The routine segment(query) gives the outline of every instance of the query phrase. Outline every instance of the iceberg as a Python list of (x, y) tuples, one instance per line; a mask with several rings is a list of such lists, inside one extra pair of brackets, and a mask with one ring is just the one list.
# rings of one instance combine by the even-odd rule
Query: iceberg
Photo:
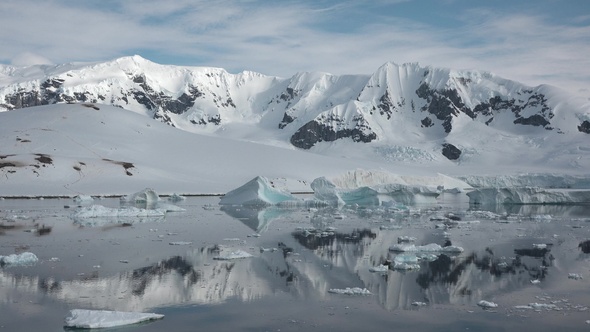
[(275, 188), (269, 179), (258, 176), (240, 187), (225, 194), (221, 199), (219, 203), (221, 205), (232, 205), (255, 206), (264, 206), (277, 205), (281, 203), (291, 202), (300, 203), (299, 199), (295, 197), (289, 192), (283, 189)]
[(73, 309), (65, 319), (65, 327), (72, 328), (94, 329), (101, 328), (109, 328), (133, 324), (155, 320), (162, 319), (164, 315), (152, 313), (126, 312), (117, 311), (95, 310)]
[(396, 183), (373, 184), (368, 186), (361, 186), (354, 188), (349, 186), (345, 188), (336, 186), (333, 182), (324, 177), (320, 177), (315, 179), (311, 184), (315, 199), (331, 205), (337, 205), (339, 206), (347, 204), (372, 205), (382, 205), (389, 204), (393, 201), (399, 204), (403, 204), (407, 205), (419, 203), (436, 203), (436, 199), (440, 194), (439, 188), (419, 185), (411, 185)]
[(513, 204), (573, 204), (590, 203), (590, 190), (566, 189), (549, 189), (534, 187), (503, 187), (501, 188), (483, 188), (475, 189), (467, 194), (470, 204), (492, 205)]
[(94, 201), (94, 199), (89, 195), (78, 195), (73, 198), (74, 202), (79, 203), (86, 203)]
[(99, 226), (104, 224), (121, 223), (130, 223), (141, 222), (144, 218), (157, 219), (163, 219), (166, 214), (166, 209), (143, 209), (135, 207), (110, 208), (100, 205), (92, 205), (90, 206), (78, 208), (71, 216), (75, 223), (84, 226)]
[(6, 256), (0, 256), (0, 266), (29, 266), (34, 264), (38, 261), (38, 257), (34, 253), (28, 252), (24, 252), (19, 254), (13, 254)]
[(120, 198), (121, 203), (124, 203), (142, 207), (147, 207), (155, 205), (159, 200), (159, 196), (154, 189), (146, 188), (140, 191)]

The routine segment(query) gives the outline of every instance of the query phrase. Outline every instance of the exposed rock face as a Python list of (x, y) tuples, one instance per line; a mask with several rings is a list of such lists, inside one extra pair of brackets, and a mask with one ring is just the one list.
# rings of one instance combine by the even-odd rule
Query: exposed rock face
[(354, 119), (356, 123), (355, 128), (347, 128), (335, 129), (338, 125), (343, 123), (343, 120), (331, 115), (328, 119), (322, 118), (309, 122), (297, 130), (290, 140), (291, 144), (302, 149), (309, 149), (319, 142), (325, 141), (329, 142), (344, 138), (350, 138), (355, 142), (363, 142), (367, 143), (377, 138), (376, 134), (372, 131), (362, 116), (358, 116)]
[[(197, 132), (201, 130), (211, 133), (227, 124), (240, 121), (262, 129), (275, 128), (296, 147), (308, 149), (319, 143), (343, 139), (367, 143), (378, 139), (385, 142), (414, 133), (418, 136), (444, 141), (447, 134), (470, 121), (476, 121), (501, 130), (508, 125), (511, 132), (518, 132), (518, 126), (529, 126), (552, 130), (559, 122), (552, 119), (557, 111), (550, 106), (560, 104), (547, 99), (555, 97), (545, 88), (532, 88), (485, 73), (477, 72), (460, 72), (442, 68), (422, 67), (417, 64), (396, 65), (391, 63), (384, 65), (371, 75), (333, 75), (322, 73), (300, 73), (286, 79), (247, 72), (232, 75), (222, 69), (162, 66), (134, 56), (96, 65), (55, 67), (34, 79), (23, 75), (11, 77), (7, 86), (0, 86), (0, 111), (47, 104), (80, 102), (109, 104), (145, 114), (163, 122)], [(590, 133), (590, 121), (577, 121), (579, 132)], [(554, 128), (558, 132), (563, 132), (565, 128)], [(451, 156), (457, 154), (447, 148)]]
[(588, 134), (590, 134), (590, 121), (586, 120), (582, 122), (580, 126), (578, 126), (578, 130), (581, 132)]
[(461, 154), (461, 150), (452, 144), (448, 143), (444, 143), (443, 145), (442, 143), (442, 154), (447, 158), (450, 160), (456, 160), (460, 158)]

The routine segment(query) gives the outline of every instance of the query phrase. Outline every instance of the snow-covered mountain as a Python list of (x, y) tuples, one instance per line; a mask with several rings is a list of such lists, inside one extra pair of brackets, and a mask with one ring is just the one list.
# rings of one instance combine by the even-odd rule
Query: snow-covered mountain
[(272, 77), (252, 72), (231, 74), (220, 68), (186, 67), (156, 64), (136, 55), (102, 63), (77, 63), (52, 66), (13, 67), (0, 65), (0, 112), (32, 106), (76, 102), (108, 104), (128, 109), (190, 132), (243, 140), (284, 147), (304, 149), (321, 154), (342, 157), (367, 159), (376, 161), (430, 165), (440, 167), (460, 165), (475, 166), (482, 165), (513, 166), (514, 170), (525, 171), (535, 167), (557, 171), (584, 171), (589, 169), (590, 133), (590, 104), (575, 99), (559, 89), (546, 85), (531, 87), (484, 72), (455, 70), (420, 66), (415, 63), (401, 65), (386, 63), (371, 75), (333, 75), (325, 73), (298, 73), (289, 78)]

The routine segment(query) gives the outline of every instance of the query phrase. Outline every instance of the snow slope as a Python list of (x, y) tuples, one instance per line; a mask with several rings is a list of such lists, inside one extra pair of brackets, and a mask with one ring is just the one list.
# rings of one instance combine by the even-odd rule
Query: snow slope
[(222, 194), (243, 184), (259, 175), (274, 179), (279, 183), (295, 183), (306, 189), (314, 178), (322, 176), (333, 176), (358, 168), (394, 171), (393, 167), (383, 164), (354, 159), (330, 158), (307, 152), (196, 134), (179, 130), (136, 113), (111, 106), (95, 104), (59, 104), (33, 107), (0, 113), (0, 196), (60, 195), (73, 196), (81, 194), (90, 195), (125, 195), (147, 187), (153, 188), (162, 194), (180, 193), (199, 194)]

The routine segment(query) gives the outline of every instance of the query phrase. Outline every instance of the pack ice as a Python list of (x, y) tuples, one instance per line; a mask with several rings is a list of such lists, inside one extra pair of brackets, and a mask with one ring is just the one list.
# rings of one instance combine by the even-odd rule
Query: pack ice
[(301, 201), (286, 190), (281, 188), (277, 188), (273, 185), (272, 181), (265, 177), (258, 176), (248, 182), (240, 187), (233, 190), (225, 194), (221, 199), (219, 204), (224, 205), (264, 206), (276, 205), (285, 202), (297, 202)]
[(73, 309), (65, 319), (65, 326), (71, 328), (82, 328), (86, 329), (107, 328), (115, 327), (162, 319), (164, 315), (152, 313), (124, 312), (118, 311), (95, 310)]

